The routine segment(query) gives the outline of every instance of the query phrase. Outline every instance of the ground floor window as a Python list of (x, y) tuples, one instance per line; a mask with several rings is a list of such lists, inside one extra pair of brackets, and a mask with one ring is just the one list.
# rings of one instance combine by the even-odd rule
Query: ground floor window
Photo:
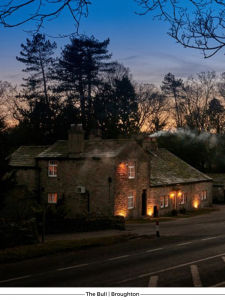
[(165, 208), (169, 206), (169, 195), (164, 195), (160, 197), (160, 207), (162, 208), (166, 207)]
[(181, 198), (181, 204), (183, 204), (187, 203), (187, 193), (182, 193)]
[(128, 209), (130, 209), (134, 208), (135, 194), (135, 193), (136, 192), (132, 191), (128, 193)]
[(201, 197), (200, 195), (201, 200), (206, 200), (207, 198), (207, 190), (203, 190), (205, 191), (201, 191)]
[(57, 203), (57, 194), (55, 193), (49, 193), (48, 196), (48, 203)]
[(165, 195), (165, 207), (168, 207), (169, 205), (169, 195)]

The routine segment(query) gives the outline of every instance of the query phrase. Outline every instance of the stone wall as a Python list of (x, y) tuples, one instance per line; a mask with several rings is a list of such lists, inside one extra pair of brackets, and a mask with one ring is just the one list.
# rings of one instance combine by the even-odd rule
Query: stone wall
[[(40, 160), (39, 165), (41, 169), (41, 191), (42, 189), (41, 198), (43, 203), (47, 203), (48, 199), (48, 193), (57, 193), (58, 201), (62, 199), (64, 200), (68, 210), (68, 216), (72, 217), (78, 214), (87, 214), (89, 212), (96, 213), (100, 212), (104, 215), (113, 214), (114, 183), (114, 164), (115, 166), (114, 158), (103, 158), (99, 159), (87, 158), (86, 159), (58, 160), (58, 164), (57, 177), (48, 177), (48, 160)], [(77, 193), (77, 186), (81, 186), (85, 187), (85, 193)], [(111, 176), (111, 184), (107, 179)], [(111, 211), (109, 211), (109, 203), (111, 207)]]
[[(128, 152), (124, 152), (119, 155), (116, 160), (115, 175), (116, 180), (115, 181), (115, 215), (121, 215), (127, 218), (136, 218), (142, 216), (142, 196), (143, 190), (147, 190), (149, 186), (149, 158), (138, 145), (134, 145)], [(128, 165), (129, 161), (135, 162), (135, 167), (136, 171), (135, 178), (129, 179), (128, 176)], [(128, 209), (128, 192), (134, 192), (135, 199), (134, 200), (134, 206), (132, 209)]]
[[(185, 184), (176, 186), (158, 187), (151, 187), (148, 191), (148, 214), (153, 216), (154, 206), (157, 206), (158, 216), (169, 215), (174, 208), (178, 211), (183, 208), (187, 210), (192, 210), (197, 208), (201, 208), (209, 206), (212, 204), (212, 182), (202, 182), (198, 183)], [(168, 207), (161, 208), (160, 198), (166, 195), (170, 195), (169, 200)], [(183, 204), (179, 204), (179, 198), (178, 194), (179, 192), (183, 193), (187, 193), (187, 202)], [(206, 199), (201, 200), (201, 193), (206, 190)]]

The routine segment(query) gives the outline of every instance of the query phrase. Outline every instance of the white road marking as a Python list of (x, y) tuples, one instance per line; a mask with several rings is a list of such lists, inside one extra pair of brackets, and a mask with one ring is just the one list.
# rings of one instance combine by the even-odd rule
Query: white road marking
[(219, 257), (224, 256), (225, 254), (225, 253), (224, 253), (217, 255), (202, 259), (186, 263), (172, 267), (164, 269), (163, 269), (149, 273), (144, 274), (137, 276), (139, 277), (130, 278), (116, 283), (121, 283), (133, 280), (144, 277), (151, 276), (155, 274), (162, 273), (166, 271), (168, 271), (180, 268), (186, 266), (198, 263), (199, 262), (205, 261)]
[(0, 281), (0, 283), (8, 282), (22, 279), (27, 278), (32, 276), (30, 275), (26, 275), (28, 276), (19, 277), (6, 280)]
[(192, 277), (194, 287), (202, 287), (202, 285), (198, 270), (198, 267), (196, 265), (192, 265), (190, 266)]
[(177, 246), (181, 246), (193, 243), (191, 242), (187, 242), (185, 243), (177, 244)]
[(162, 250), (164, 248), (157, 248), (155, 249), (149, 250), (146, 252), (152, 252)]
[(57, 270), (60, 271), (71, 269), (76, 268), (77, 268), (89, 265), (87, 264), (81, 264), (83, 265), (70, 266), (71, 267), (61, 268)]
[(225, 257), (222, 257), (222, 258), (225, 263)]
[(129, 255), (123, 255), (125, 256), (121, 256), (113, 258), (107, 259), (110, 260), (115, 260), (127, 257), (131, 256)]
[(206, 238), (202, 239), (202, 241), (209, 240), (217, 238), (218, 237), (208, 237), (210, 238)]
[(157, 287), (158, 280), (158, 276), (151, 276), (149, 282), (148, 287)]

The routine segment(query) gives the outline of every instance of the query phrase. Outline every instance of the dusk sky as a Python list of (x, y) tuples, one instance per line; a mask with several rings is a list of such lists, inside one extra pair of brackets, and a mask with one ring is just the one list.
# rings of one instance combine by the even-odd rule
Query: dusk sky
[[(109, 50), (113, 55), (112, 59), (120, 62), (130, 69), (135, 81), (145, 83), (152, 83), (160, 85), (165, 75), (170, 72), (179, 78), (185, 79), (191, 75), (195, 75), (202, 71), (209, 71), (214, 70), (219, 74), (225, 71), (225, 59), (223, 51), (208, 59), (204, 59), (199, 50), (186, 49), (179, 44), (173, 39), (166, 34), (170, 26), (166, 22), (152, 20), (153, 15), (137, 16), (134, 11), (141, 12), (141, 8), (132, 0), (95, 0), (89, 9), (89, 17), (81, 19), (80, 33), (84, 33), (89, 36), (93, 35), (97, 39), (101, 41), (105, 39), (110, 38)], [(0, 27), (1, 42), (0, 53), (0, 81), (6, 81), (19, 85), (22, 81), (22, 76), (26, 77), (26, 73), (22, 73), (23, 64), (17, 61), (16, 58), (21, 50), (20, 43), (26, 43), (26, 37), (31, 38), (24, 30), (35, 29), (33, 22), (26, 25), (27, 26), (8, 29)], [(74, 31), (73, 24), (75, 24), (67, 11), (60, 18), (45, 24), (45, 29), (41, 32), (52, 36), (56, 36), (60, 34), (68, 34)], [(58, 45), (57, 56), (60, 55), (61, 47), (69, 42), (69, 38), (57, 39), (51, 39), (56, 41)]]

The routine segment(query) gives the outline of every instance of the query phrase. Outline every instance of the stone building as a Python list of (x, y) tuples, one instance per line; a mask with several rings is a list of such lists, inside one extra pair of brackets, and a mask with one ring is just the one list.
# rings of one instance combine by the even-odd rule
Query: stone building
[(152, 138), (144, 142), (142, 147), (132, 140), (102, 140), (97, 132), (91, 136), (89, 140), (84, 140), (84, 133), (81, 127), (77, 125), (69, 129), (68, 140), (60, 140), (51, 146), (39, 147), (21, 147), (10, 156), (10, 166), (17, 171), (18, 185), (25, 185), (35, 193), (39, 203), (53, 205), (62, 201), (66, 207), (70, 217), (80, 214), (93, 213), (100, 215), (122, 215), (128, 218), (137, 218), (143, 216), (159, 216), (169, 214), (174, 209), (178, 210), (184, 207), (189, 210), (194, 208), (207, 206), (212, 203), (212, 179), (191, 167), (165, 149), (158, 149), (156, 140)]

